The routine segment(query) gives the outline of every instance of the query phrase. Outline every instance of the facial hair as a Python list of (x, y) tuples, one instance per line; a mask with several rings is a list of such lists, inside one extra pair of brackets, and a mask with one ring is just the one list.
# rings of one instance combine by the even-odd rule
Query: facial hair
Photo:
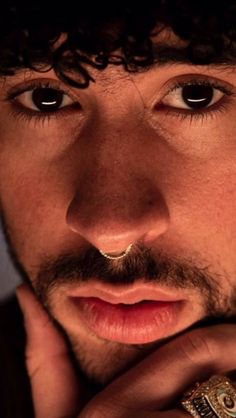
[[(191, 258), (170, 256), (162, 250), (158, 251), (147, 247), (140, 243), (135, 243), (127, 256), (119, 260), (110, 260), (106, 258), (95, 248), (91, 246), (83, 250), (66, 252), (54, 256), (44, 255), (36, 267), (37, 274), (34, 278), (30, 277), (21, 261), (11, 238), (10, 227), (7, 223), (6, 216), (2, 215), (3, 229), (7, 244), (9, 254), (14, 265), (23, 280), (29, 284), (36, 294), (38, 298), (51, 316), (50, 301), (50, 294), (55, 293), (61, 287), (65, 285), (74, 285), (89, 284), (92, 278), (96, 277), (101, 283), (118, 287), (137, 285), (141, 279), (145, 283), (172, 289), (194, 290), (201, 296), (204, 306), (205, 318), (191, 327), (204, 326), (224, 321), (231, 316), (235, 305), (235, 288), (230, 297), (224, 296), (220, 286), (221, 281), (218, 272), (215, 276), (211, 274), (207, 265), (199, 267)], [(142, 352), (147, 349), (147, 345), (137, 344), (129, 344)], [(151, 353), (152, 346), (158, 347), (156, 343), (149, 345)], [(168, 338), (158, 343), (161, 345), (169, 340)], [(66, 330), (62, 330), (66, 338)]]

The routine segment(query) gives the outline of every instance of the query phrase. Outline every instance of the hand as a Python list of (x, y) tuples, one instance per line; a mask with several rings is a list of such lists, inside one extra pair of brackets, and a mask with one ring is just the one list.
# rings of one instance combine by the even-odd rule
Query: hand
[(34, 406), (37, 418), (161, 418), (182, 418), (191, 417), (183, 410), (176, 408), (176, 403), (186, 389), (199, 380), (206, 380), (214, 373), (225, 374), (236, 369), (236, 326), (229, 324), (219, 325), (187, 332), (158, 349), (133, 368), (112, 382), (101, 392), (88, 401), (86, 405), (83, 404), (83, 382), (79, 382), (70, 362), (66, 345), (62, 337), (52, 323), (47, 315), (30, 290), (23, 287), (18, 293), (22, 308), (25, 313), (25, 321), (28, 338), (27, 351), (27, 366), (31, 380)]
[(16, 291), (18, 300), (24, 316), (24, 322), (27, 335), (26, 358), (26, 365), (31, 383), (34, 408), (36, 418), (63, 418), (76, 417), (84, 405), (85, 399), (89, 398), (88, 388), (86, 388), (84, 382), (80, 381), (74, 369), (70, 359), (68, 347), (63, 337), (60, 332), (55, 326), (31, 290), (27, 285), (23, 284)]
[(174, 339), (154, 352), (136, 366), (117, 379), (90, 401), (83, 410), (79, 418), (183, 418), (191, 416), (180, 407), (176, 409), (170, 409), (176, 407), (184, 392), (197, 382), (206, 380), (214, 374), (226, 374), (236, 369), (236, 325), (225, 324), (189, 331)]

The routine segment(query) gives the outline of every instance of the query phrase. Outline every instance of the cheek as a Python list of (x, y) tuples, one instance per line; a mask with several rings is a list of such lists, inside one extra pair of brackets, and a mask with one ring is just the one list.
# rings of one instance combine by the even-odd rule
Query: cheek
[[(79, 176), (78, 167), (83, 165), (81, 161), (65, 158), (58, 161), (45, 162), (42, 158), (32, 158), (28, 155), (24, 158), (22, 153), (17, 156), (11, 149), (10, 156), (0, 154), (0, 187), (1, 205), (11, 230), (12, 241), (24, 261), (47, 252), (55, 254), (61, 246), (67, 246), (70, 240), (75, 242), (79, 237), (72, 235), (66, 223), (66, 216), (69, 205), (73, 198)], [(173, 163), (167, 166), (162, 163), (162, 170), (163, 176), (156, 176), (154, 180), (157, 187), (161, 186), (164, 198), (170, 211), (170, 227), (165, 237), (166, 241), (174, 243), (173, 248), (176, 253), (181, 246), (188, 248), (188, 252), (206, 250), (210, 256), (223, 245), (228, 251), (236, 247), (236, 224), (234, 220), (236, 208), (236, 169), (232, 160), (208, 160), (201, 163), (196, 159), (176, 165), (177, 157), (173, 156)], [(152, 166), (149, 177), (155, 172), (156, 167)]]
[(38, 172), (30, 170), (24, 171), (16, 166), (15, 169), (15, 175), (10, 169), (9, 176), (0, 177), (1, 203), (2, 208), (9, 230), (12, 242), (16, 250), (23, 260), (27, 260), (34, 255), (34, 257), (45, 251), (50, 251), (55, 245), (55, 240), (65, 233), (65, 226), (66, 212), (69, 199), (65, 192), (69, 187), (62, 183), (60, 179), (46, 171), (43, 175)]
[(236, 224), (235, 220), (236, 206), (236, 169), (232, 163), (230, 165), (225, 162), (210, 163), (204, 168), (198, 167), (195, 174), (189, 170), (177, 193), (171, 215), (173, 228), (171, 236), (175, 236), (177, 242), (183, 242), (186, 249), (190, 249), (199, 251), (209, 259), (220, 258), (225, 264), (234, 262), (236, 246)]

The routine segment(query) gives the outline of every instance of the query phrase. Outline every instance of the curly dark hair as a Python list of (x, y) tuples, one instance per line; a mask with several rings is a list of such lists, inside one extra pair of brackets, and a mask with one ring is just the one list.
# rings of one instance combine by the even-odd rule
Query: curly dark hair
[[(58, 77), (73, 86), (86, 88), (93, 79), (89, 72), (89, 65), (98, 69), (105, 69), (109, 64), (118, 65), (123, 65), (127, 71), (144, 71), (159, 60), (158, 51), (154, 50), (151, 38), (154, 30), (159, 31), (168, 26), (180, 39), (184, 40), (186, 45), (181, 51), (190, 63), (206, 65), (212, 63), (229, 63), (236, 59), (236, 0), (162, 0), (139, 2), (123, 1), (116, 2), (97, 2), (91, 4), (74, 0), (68, 0), (64, 2), (48, 0), (6, 0), (1, 8), (0, 41), (0, 75), (14, 75), (17, 71), (27, 68), (42, 72), (53, 68)], [(70, 75), (76, 71), (76, 78)], [(57, 42), (65, 35), (62, 42)]]

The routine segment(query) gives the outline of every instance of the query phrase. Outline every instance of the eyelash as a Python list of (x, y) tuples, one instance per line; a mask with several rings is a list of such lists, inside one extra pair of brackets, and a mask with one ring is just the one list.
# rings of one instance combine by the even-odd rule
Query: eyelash
[(19, 103), (15, 100), (18, 96), (26, 92), (34, 90), (38, 88), (47, 88), (54, 89), (63, 94), (66, 94), (71, 97), (71, 92), (64, 87), (62, 89), (59, 82), (55, 81), (47, 81), (38, 80), (27, 83), (25, 87), (14, 88), (6, 95), (5, 101), (12, 103), (11, 115), (17, 119), (25, 121), (29, 123), (33, 120), (36, 124), (41, 122), (43, 126), (45, 122), (49, 122), (52, 118), (57, 119), (63, 114), (65, 115), (70, 113), (73, 107), (80, 107), (79, 102), (75, 102), (75, 103), (68, 106), (63, 107), (57, 111), (45, 112), (37, 111), (30, 109), (28, 109)]
[[(60, 82), (54, 81), (47, 81), (38, 80), (27, 83), (27, 85), (21, 88), (15, 88), (10, 91), (4, 99), (12, 104), (11, 114), (16, 118), (30, 123), (34, 119), (35, 124), (48, 122), (53, 118), (57, 119), (63, 114), (69, 114), (74, 106), (79, 106), (79, 102), (75, 102), (75, 103), (61, 108), (56, 111), (48, 112), (35, 111), (27, 108), (20, 104), (15, 99), (21, 94), (39, 88), (50, 88), (58, 91), (71, 97), (71, 92), (65, 88), (60, 88)], [(227, 108), (230, 100), (226, 100), (225, 96), (230, 97), (235, 95), (231, 88), (213, 80), (203, 80), (194, 78), (187, 81), (175, 82), (173, 86), (169, 88), (165, 96), (166, 97), (172, 92), (180, 88), (184, 88), (188, 85), (201, 85), (209, 86), (220, 91), (225, 95), (216, 103), (206, 108), (192, 111), (187, 109), (169, 108), (164, 105), (164, 111), (166, 115), (178, 118), (182, 121), (188, 119), (190, 122), (201, 119), (202, 121), (210, 116), (213, 117), (218, 113), (223, 113)]]
[(168, 91), (165, 96), (165, 97), (171, 93), (179, 88), (183, 88), (189, 85), (198, 86), (209, 86), (222, 92), (225, 95), (219, 101), (212, 105), (203, 109), (196, 110), (192, 110), (173, 108), (165, 109), (165, 113), (169, 116), (176, 117), (180, 119), (180, 121), (185, 121), (187, 118), (190, 122), (190, 125), (194, 121), (199, 120), (203, 121), (209, 117), (213, 118), (219, 113), (224, 113), (228, 108), (229, 102), (226, 98), (231, 99), (229, 98), (236, 95), (233, 91), (233, 89), (218, 82), (214, 80), (204, 80), (194, 78), (187, 81), (179, 82), (175, 83)]

